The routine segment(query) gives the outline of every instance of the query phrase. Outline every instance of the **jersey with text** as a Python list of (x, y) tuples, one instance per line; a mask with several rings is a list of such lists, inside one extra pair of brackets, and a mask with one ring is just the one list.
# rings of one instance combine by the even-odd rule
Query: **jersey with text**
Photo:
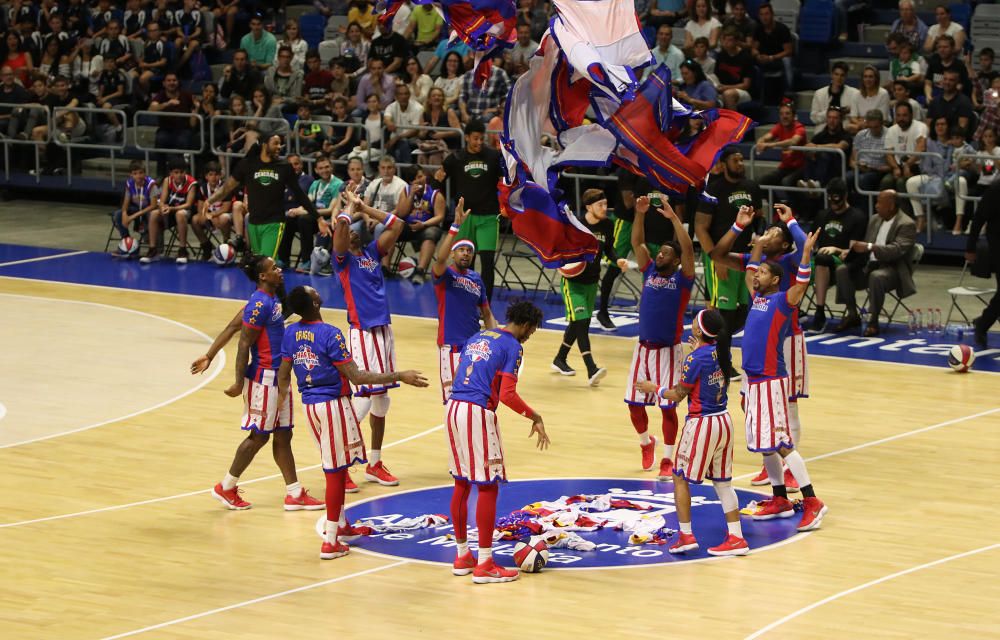
[(685, 359), (680, 384), (689, 390), (688, 401), (688, 416), (707, 416), (726, 412), (728, 399), (726, 379), (718, 363), (716, 345), (702, 345), (690, 353)]
[(783, 351), (783, 342), (790, 332), (792, 316), (795, 310), (788, 302), (787, 291), (780, 291), (766, 296), (755, 294), (746, 320), (742, 342), (743, 369), (747, 373), (749, 382), (787, 377)]
[(434, 188), (429, 185), (425, 185), (419, 196), (415, 194), (411, 195), (411, 211), (406, 220), (407, 223), (425, 222), (434, 217), (435, 200), (440, 191)]
[(437, 300), (438, 316), (438, 345), (463, 346), (472, 335), (479, 331), (480, 309), (488, 305), (484, 284), (480, 274), (472, 270), (459, 271), (455, 266), (449, 266), (441, 276), (434, 279), (434, 287)]
[(350, 362), (352, 358), (341, 330), (331, 325), (317, 321), (311, 322), (301, 321), (291, 325), (286, 329), (281, 348), (282, 359), (291, 362), (303, 404), (316, 404), (351, 395), (350, 386), (340, 373), (337, 366)]
[(170, 206), (176, 206), (185, 203), (189, 193), (197, 193), (197, 182), (191, 175), (185, 174), (179, 183), (175, 183), (172, 177), (168, 177), (166, 181), (167, 185), (165, 194), (166, 204)]
[[(806, 239), (806, 234), (798, 224), (793, 224), (788, 227), (794, 242), (795, 249), (774, 259), (765, 257), (763, 260), (775, 262), (781, 266), (783, 272), (779, 282), (779, 291), (786, 291), (793, 286), (801, 260)], [(796, 306), (791, 321), (791, 333), (802, 333), (798, 318), (799, 311)], [(740, 256), (744, 272), (750, 262), (752, 255), (744, 252)]]
[(280, 300), (258, 288), (251, 296), (243, 311), (243, 325), (257, 331), (257, 336), (250, 348), (250, 362), (246, 372), (246, 377), (258, 382), (262, 380), (265, 370), (275, 372), (280, 366), (280, 352), (284, 331), (284, 320)]
[(680, 344), (684, 328), (684, 315), (693, 287), (694, 279), (685, 277), (679, 268), (670, 276), (663, 276), (656, 269), (655, 261), (651, 260), (644, 271), (644, 281), (639, 310), (639, 341), (653, 348)]
[(357, 255), (349, 251), (342, 254), (337, 254), (332, 262), (332, 267), (337, 274), (344, 292), (348, 314), (348, 321), (353, 327), (365, 330), (375, 327), (391, 324), (385, 289), (385, 285), (380, 262), (383, 255), (378, 247), (377, 240), (373, 240)]
[(503, 329), (480, 331), (467, 340), (456, 368), (451, 399), (472, 403), (494, 411), (499, 402), (499, 393), (502, 376), (508, 375), (516, 379), (524, 351), (519, 341), (509, 332)]

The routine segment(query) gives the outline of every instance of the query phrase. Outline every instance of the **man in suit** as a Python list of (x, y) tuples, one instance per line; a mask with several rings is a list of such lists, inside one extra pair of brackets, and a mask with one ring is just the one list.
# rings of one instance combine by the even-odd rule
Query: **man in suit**
[(847, 306), (847, 312), (834, 331), (841, 332), (861, 325), (856, 299), (856, 289), (867, 284), (870, 306), (870, 319), (863, 336), (870, 337), (879, 335), (879, 314), (883, 306), (886, 292), (895, 289), (898, 296), (903, 298), (916, 292), (912, 274), (911, 258), (916, 238), (916, 225), (914, 220), (898, 209), (897, 194), (894, 190), (884, 190), (879, 193), (876, 203), (876, 215), (869, 220), (864, 240), (854, 240), (845, 254), (845, 262), (836, 268), (837, 301)]
[(997, 280), (997, 291), (980, 316), (973, 321), (975, 343), (984, 349), (987, 345), (987, 333), (1000, 316), (1000, 182), (995, 182), (984, 194), (976, 210), (966, 248), (966, 259), (970, 264), (976, 262), (978, 240), (984, 224), (986, 224), (986, 238), (988, 246), (988, 257), (984, 258), (990, 262), (989, 268)]

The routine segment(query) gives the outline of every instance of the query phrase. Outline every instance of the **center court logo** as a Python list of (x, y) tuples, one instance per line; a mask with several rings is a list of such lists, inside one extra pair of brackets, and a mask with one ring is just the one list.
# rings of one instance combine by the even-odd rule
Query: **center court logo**
[[(564, 568), (593, 569), (665, 564), (709, 558), (705, 549), (722, 541), (727, 531), (720, 504), (712, 486), (692, 485), (692, 526), (701, 546), (698, 551), (676, 556), (668, 552), (666, 545), (632, 545), (628, 543), (629, 533), (606, 528), (591, 532), (580, 532), (581, 537), (598, 545), (594, 551), (579, 551), (563, 548), (551, 548), (547, 570)], [(504, 516), (533, 502), (557, 499), (562, 496), (610, 494), (614, 497), (652, 505), (651, 515), (662, 515), (670, 529), (678, 529), (673, 496), (673, 484), (647, 480), (579, 478), (512, 481), (500, 487), (497, 515)], [(452, 524), (442, 526), (368, 536), (351, 543), (357, 550), (421, 561), (451, 564), (456, 550)], [(452, 489), (450, 485), (421, 489), (377, 497), (348, 507), (347, 516), (352, 522), (363, 519), (385, 524), (425, 514), (448, 514)], [(743, 532), (753, 550), (779, 543), (795, 535), (798, 518), (756, 522), (744, 516)], [(506, 565), (511, 565), (515, 541), (494, 541), (493, 552)], [(470, 502), (469, 542), (474, 548), (477, 537), (475, 522), (475, 491)], [(737, 489), (740, 506), (762, 498), (761, 494)]]

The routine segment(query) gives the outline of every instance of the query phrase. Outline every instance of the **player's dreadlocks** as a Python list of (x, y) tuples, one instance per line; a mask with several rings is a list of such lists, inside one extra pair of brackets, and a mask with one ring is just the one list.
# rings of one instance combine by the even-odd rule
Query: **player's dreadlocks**
[(506, 321), (509, 323), (537, 327), (541, 325), (543, 321), (543, 315), (541, 310), (531, 302), (526, 300), (518, 300), (510, 305), (507, 309), (506, 314)]

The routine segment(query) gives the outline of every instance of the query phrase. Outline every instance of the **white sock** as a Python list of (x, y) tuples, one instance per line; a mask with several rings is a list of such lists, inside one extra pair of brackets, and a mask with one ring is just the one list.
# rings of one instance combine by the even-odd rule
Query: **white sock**
[(767, 471), (770, 483), (773, 486), (783, 485), (784, 481), (782, 464), (782, 460), (779, 454), (771, 454), (769, 455), (764, 455), (764, 466)]
[(738, 520), (734, 522), (727, 522), (727, 526), (729, 534), (739, 538), (743, 538), (742, 530), (741, 526), (741, 522)]
[(381, 450), (368, 450), (368, 464), (371, 466), (376, 466), (380, 462), (381, 458)]
[(648, 430), (639, 434), (640, 443), (643, 447), (650, 443), (650, 438)]
[(347, 521), (344, 508), (342, 508), (341, 513), (339, 517), (338, 524), (338, 528), (347, 527)]
[(675, 445), (669, 444), (664, 444), (664, 451), (663, 458), (671, 461), (674, 455)]
[(468, 540), (460, 542), (457, 542), (457, 555), (462, 556), (468, 553), (469, 549)]
[(797, 447), (800, 447), (801, 431), (801, 422), (799, 416), (799, 408), (797, 402), (789, 402), (787, 415), (789, 422), (789, 426), (793, 444)]
[(325, 541), (335, 546), (337, 542), (338, 532), (338, 526), (332, 526), (328, 519), (327, 521), (324, 533), (324, 537)]
[(804, 460), (798, 450), (794, 450), (785, 457), (785, 461), (794, 478), (801, 488), (811, 484), (811, 482)]
[(301, 496), (302, 490), (301, 484), (297, 481), (296, 482), (286, 485), (286, 489), (287, 495), (293, 498), (298, 498)]
[(227, 472), (222, 482), (222, 486), (224, 490), (230, 490), (236, 487), (238, 483), (239, 478), (236, 476), (234, 476)]
[(679, 526), (681, 533), (688, 534), (692, 534), (692, 526), (690, 522), (679, 522)]
[(492, 559), (492, 550), (491, 546), (486, 548), (480, 548), (478, 555), (478, 563), (483, 564), (488, 561)]

